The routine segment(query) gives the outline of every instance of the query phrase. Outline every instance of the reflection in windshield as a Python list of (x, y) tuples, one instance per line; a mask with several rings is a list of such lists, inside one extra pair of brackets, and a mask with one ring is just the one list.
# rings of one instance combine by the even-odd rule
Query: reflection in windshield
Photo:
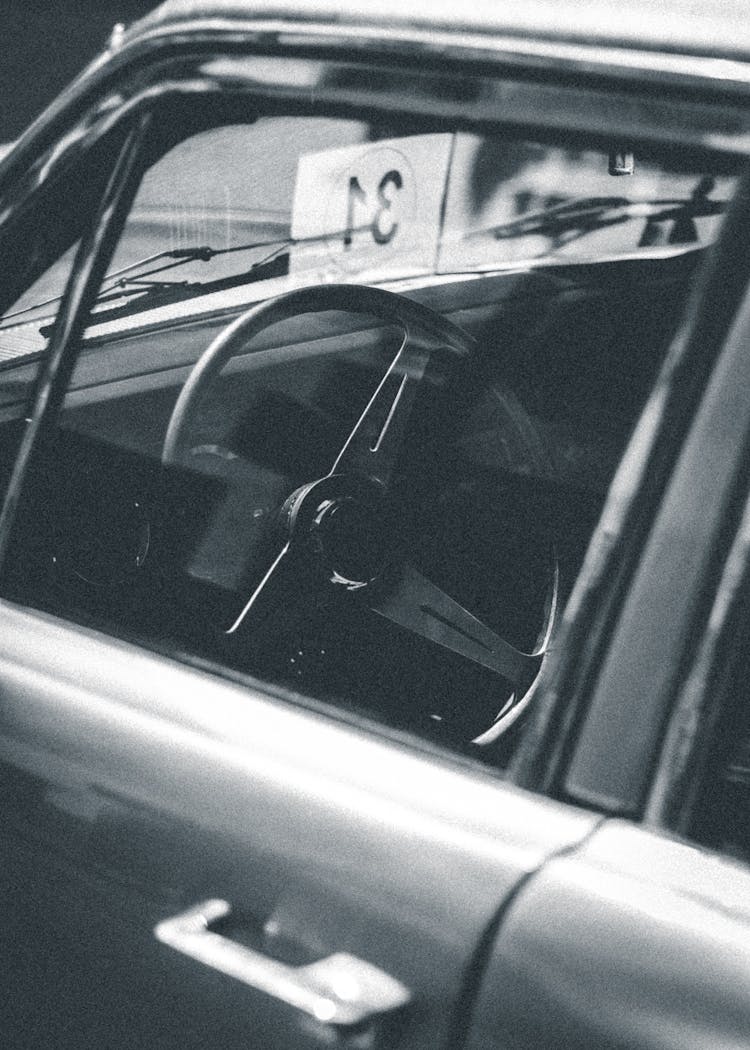
[(712, 241), (733, 189), (734, 179), (690, 172), (670, 172), (650, 158), (636, 155), (634, 173), (626, 176), (611, 176), (606, 155), (598, 151), (574, 150), (503, 139), (458, 134), (442, 235), (439, 270), (448, 271), (521, 263), (544, 259), (562, 262), (588, 261), (659, 248), (706, 245)]

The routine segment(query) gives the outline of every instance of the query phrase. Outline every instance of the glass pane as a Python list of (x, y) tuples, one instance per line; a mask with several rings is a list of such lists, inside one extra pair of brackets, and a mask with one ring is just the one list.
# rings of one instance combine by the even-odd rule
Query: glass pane
[(675, 251), (712, 242), (734, 188), (734, 178), (698, 171), (671, 169), (669, 163), (647, 154), (629, 155), (631, 174), (615, 176), (609, 173), (613, 159), (601, 152), (461, 134), (457, 136), (451, 171), (439, 264), (441, 270), (512, 265), (537, 259), (552, 263), (571, 260), (594, 261), (631, 254), (645, 258), (653, 250), (662, 255), (671, 246)]
[(575, 150), (532, 138), (342, 119), (280, 114), (229, 124), (217, 123), (188, 136), (155, 162), (142, 181), (89, 323), (56, 435), (27, 511), (13, 592), (17, 598), (211, 665), (503, 764), (514, 737), (501, 733), (533, 698), (534, 685), (623, 450), (680, 319), (707, 244), (715, 236), (735, 179), (658, 150), (636, 155), (633, 175), (611, 176), (609, 155), (585, 143)]

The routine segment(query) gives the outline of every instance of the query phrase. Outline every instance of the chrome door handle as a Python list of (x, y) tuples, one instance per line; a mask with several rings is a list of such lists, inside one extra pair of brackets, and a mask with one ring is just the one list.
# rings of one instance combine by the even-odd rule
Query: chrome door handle
[(358, 1025), (403, 1006), (411, 1000), (410, 992), (397, 980), (360, 958), (344, 953), (337, 953), (310, 964), (297, 967), (285, 964), (212, 931), (210, 925), (229, 915), (232, 909), (227, 901), (212, 899), (194, 906), (182, 913), (159, 923), (153, 932), (158, 940), (210, 967), (236, 979), (325, 1023), (340, 1026)]

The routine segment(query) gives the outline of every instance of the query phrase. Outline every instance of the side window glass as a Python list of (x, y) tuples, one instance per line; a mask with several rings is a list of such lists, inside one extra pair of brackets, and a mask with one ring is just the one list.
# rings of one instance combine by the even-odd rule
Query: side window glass
[[(658, 155), (643, 159), (642, 202), (633, 212), (612, 194), (605, 155), (593, 146), (575, 155), (544, 143), (411, 124), (409, 130), (356, 120), (277, 113), (240, 123), (204, 125), (162, 154), (143, 176), (88, 322), (50, 452), (34, 480), (7, 593), (17, 599), (168, 652), (408, 732), (501, 765), (526, 708), (622, 453), (682, 312), (704, 244), (711, 239), (732, 187), (710, 171), (684, 170), (665, 205)], [(552, 194), (570, 195), (572, 169), (594, 203), (573, 199), (564, 214)], [(523, 195), (547, 187), (540, 206)]]

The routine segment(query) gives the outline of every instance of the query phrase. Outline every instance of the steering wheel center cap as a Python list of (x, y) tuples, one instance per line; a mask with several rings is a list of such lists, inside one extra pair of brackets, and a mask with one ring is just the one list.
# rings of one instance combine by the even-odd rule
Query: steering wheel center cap
[(310, 539), (329, 582), (353, 590), (367, 586), (378, 578), (386, 566), (391, 545), (391, 514), (383, 486), (378, 482), (356, 475), (333, 475), (301, 487), (290, 496), (281, 511), (281, 521), (293, 541)]

